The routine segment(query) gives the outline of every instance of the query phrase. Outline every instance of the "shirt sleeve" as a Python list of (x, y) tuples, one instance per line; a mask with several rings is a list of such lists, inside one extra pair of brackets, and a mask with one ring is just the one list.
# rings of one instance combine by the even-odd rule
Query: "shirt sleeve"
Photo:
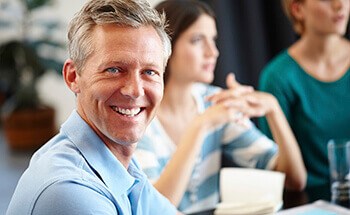
[(251, 121), (248, 121), (248, 127), (245, 128), (236, 124), (232, 123), (228, 125), (225, 129), (222, 141), (223, 141), (223, 155), (225, 160), (229, 162), (231, 166), (265, 169), (272, 169), (275, 164), (275, 158), (277, 155), (278, 149), (277, 145), (270, 139), (261, 133)]
[(113, 203), (107, 197), (100, 193), (98, 191), (84, 185), (66, 181), (62, 182), (56, 183), (46, 188), (38, 198), (35, 203), (32, 215), (48, 215), (46, 214), (55, 215), (69, 214), (72, 215), (91, 214), (98, 215), (114, 215), (118, 214), (118, 213)]

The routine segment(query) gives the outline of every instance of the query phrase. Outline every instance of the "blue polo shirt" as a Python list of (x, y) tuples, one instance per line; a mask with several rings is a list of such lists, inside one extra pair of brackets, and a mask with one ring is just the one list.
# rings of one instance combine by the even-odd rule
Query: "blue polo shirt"
[(75, 110), (61, 128), (60, 132), (33, 155), (28, 168), (20, 179), (7, 211), (8, 215), (28, 214), (32, 215), (93, 214), (141, 214), (176, 214), (176, 209), (167, 199), (154, 189), (140, 169), (137, 163), (132, 158), (128, 170), (121, 164), (96, 134)]

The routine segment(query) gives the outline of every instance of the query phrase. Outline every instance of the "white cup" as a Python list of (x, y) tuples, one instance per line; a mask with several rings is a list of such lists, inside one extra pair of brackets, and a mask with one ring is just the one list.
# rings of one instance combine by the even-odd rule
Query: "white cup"
[(328, 153), (329, 163), (331, 182), (331, 192), (332, 196), (331, 198), (332, 202), (350, 208), (350, 140), (342, 139), (331, 139), (328, 143)]

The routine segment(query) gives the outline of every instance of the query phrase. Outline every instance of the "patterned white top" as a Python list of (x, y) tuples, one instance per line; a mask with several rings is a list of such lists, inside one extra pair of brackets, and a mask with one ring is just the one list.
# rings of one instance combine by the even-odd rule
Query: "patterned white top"
[[(247, 128), (233, 123), (228, 124), (207, 135), (204, 141), (201, 151), (199, 155), (186, 191), (178, 208), (181, 211), (185, 213), (192, 213), (214, 208), (219, 201), (219, 174), (221, 166), (222, 155), (229, 162), (231, 166), (253, 168), (270, 169), (274, 166), (277, 153), (277, 145), (261, 133), (250, 120)], [(172, 141), (165, 131), (158, 119), (156, 117), (148, 127), (143, 138), (139, 143), (135, 155), (142, 168), (151, 181), (156, 181), (167, 163), (172, 156), (176, 149), (176, 145)], [(196, 84), (193, 89), (193, 95), (196, 100), (199, 112), (203, 112), (211, 104), (205, 100), (205, 97), (214, 93), (221, 89), (219, 87), (202, 84)]]

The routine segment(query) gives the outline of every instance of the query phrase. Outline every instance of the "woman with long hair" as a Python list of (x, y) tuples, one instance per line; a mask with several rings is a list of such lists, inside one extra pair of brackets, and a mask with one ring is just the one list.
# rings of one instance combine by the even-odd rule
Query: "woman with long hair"
[[(157, 189), (184, 213), (192, 213), (215, 207), (219, 200), (219, 174), (221, 166), (221, 156), (224, 155), (230, 162), (232, 166), (266, 169), (281, 171), (286, 173), (286, 188), (302, 190), (305, 183), (305, 171), (299, 148), (277, 101), (272, 95), (254, 91), (252, 87), (243, 86), (236, 82), (232, 74), (227, 77), (228, 89), (224, 90), (210, 84), (214, 78), (214, 71), (219, 53), (216, 47), (217, 32), (214, 13), (204, 2), (184, 0), (177, 1), (168, 0), (161, 3), (155, 7), (160, 12), (165, 12), (168, 21), (173, 51), (166, 68), (164, 96), (155, 118), (151, 123), (137, 148), (136, 155), (144, 171)], [(264, 136), (247, 117), (253, 117), (266, 115), (272, 128), (276, 143)]]

